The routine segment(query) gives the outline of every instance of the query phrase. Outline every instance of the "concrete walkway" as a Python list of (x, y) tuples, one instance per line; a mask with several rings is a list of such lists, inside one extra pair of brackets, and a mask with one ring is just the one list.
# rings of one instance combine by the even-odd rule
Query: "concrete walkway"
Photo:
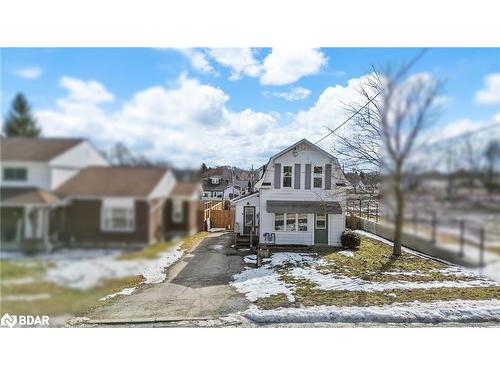
[(121, 298), (113, 303), (97, 309), (90, 314), (90, 324), (114, 324), (142, 323), (164, 321), (178, 321), (216, 319), (223, 316), (245, 310), (248, 304), (244, 296), (229, 285), (233, 275), (242, 271), (245, 266), (241, 255), (230, 247), (232, 243), (232, 235), (228, 233), (214, 233), (205, 238), (194, 251), (190, 252), (168, 270), (167, 277), (163, 283), (142, 286), (132, 295)]

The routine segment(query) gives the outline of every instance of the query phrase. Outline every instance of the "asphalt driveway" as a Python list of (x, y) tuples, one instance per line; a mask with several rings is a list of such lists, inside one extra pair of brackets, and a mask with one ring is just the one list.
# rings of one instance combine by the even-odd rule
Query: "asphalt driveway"
[(196, 249), (185, 256), (168, 270), (166, 280), (159, 284), (145, 285), (140, 288), (132, 295), (121, 298), (113, 303), (99, 308), (92, 312), (90, 316), (91, 322), (112, 323), (134, 323), (162, 321), (174, 321), (212, 319), (245, 310), (249, 304), (244, 296), (229, 285), (233, 275), (240, 272), (244, 267), (243, 256), (230, 247), (233, 236), (228, 233), (215, 233), (208, 236), (200, 243)]

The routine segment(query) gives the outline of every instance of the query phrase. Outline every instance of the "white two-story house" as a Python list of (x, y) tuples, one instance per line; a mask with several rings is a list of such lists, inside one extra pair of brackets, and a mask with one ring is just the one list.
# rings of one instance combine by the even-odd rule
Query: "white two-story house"
[(87, 141), (83, 139), (53, 138), (25, 138), (9, 137), (0, 139), (1, 171), (1, 240), (3, 248), (15, 247), (48, 248), (51, 232), (55, 225), (51, 225), (52, 218), (51, 213), (54, 208), (64, 203), (54, 192), (57, 188), (84, 168), (88, 166), (108, 166), (106, 159)]
[(236, 229), (241, 236), (252, 232), (259, 236), (260, 243), (315, 245), (327, 245), (336, 246), (340, 245), (340, 237), (345, 228), (346, 193), (348, 183), (336, 158), (319, 147), (306, 140), (302, 140), (271, 157), (265, 166), (260, 180), (255, 184), (256, 191), (234, 199)]

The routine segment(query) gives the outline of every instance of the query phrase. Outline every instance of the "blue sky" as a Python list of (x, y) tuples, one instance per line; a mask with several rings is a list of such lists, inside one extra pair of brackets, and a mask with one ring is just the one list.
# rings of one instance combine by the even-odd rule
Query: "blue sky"
[[(352, 96), (356, 81), (370, 72), (372, 66), (407, 62), (421, 50), (413, 48), (336, 48), (281, 50), (268, 48), (250, 49), (116, 49), (108, 48), (88, 49), (82, 48), (60, 49), (41, 48), (29, 49), (1, 49), (1, 110), (4, 117), (14, 94), (22, 91), (32, 104), (45, 136), (84, 136), (90, 138), (99, 148), (106, 149), (116, 141), (122, 141), (136, 151), (155, 159), (165, 159), (180, 165), (196, 164), (202, 161), (213, 164), (259, 165), (276, 151), (303, 137), (318, 139), (325, 134), (325, 125), (334, 126), (347, 116), (339, 104)], [(411, 74), (423, 74), (444, 81), (444, 104), (436, 128), (454, 134), (500, 120), (500, 49), (445, 49), (431, 49), (413, 66)]]

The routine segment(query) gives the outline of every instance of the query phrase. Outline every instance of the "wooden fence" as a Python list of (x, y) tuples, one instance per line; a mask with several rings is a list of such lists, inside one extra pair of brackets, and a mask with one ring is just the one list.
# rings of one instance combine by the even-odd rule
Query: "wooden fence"
[(234, 229), (235, 213), (234, 209), (225, 210), (222, 202), (204, 202), (199, 214), (199, 228), (206, 229), (205, 226), (206, 221), (209, 220), (211, 228), (219, 228)]

